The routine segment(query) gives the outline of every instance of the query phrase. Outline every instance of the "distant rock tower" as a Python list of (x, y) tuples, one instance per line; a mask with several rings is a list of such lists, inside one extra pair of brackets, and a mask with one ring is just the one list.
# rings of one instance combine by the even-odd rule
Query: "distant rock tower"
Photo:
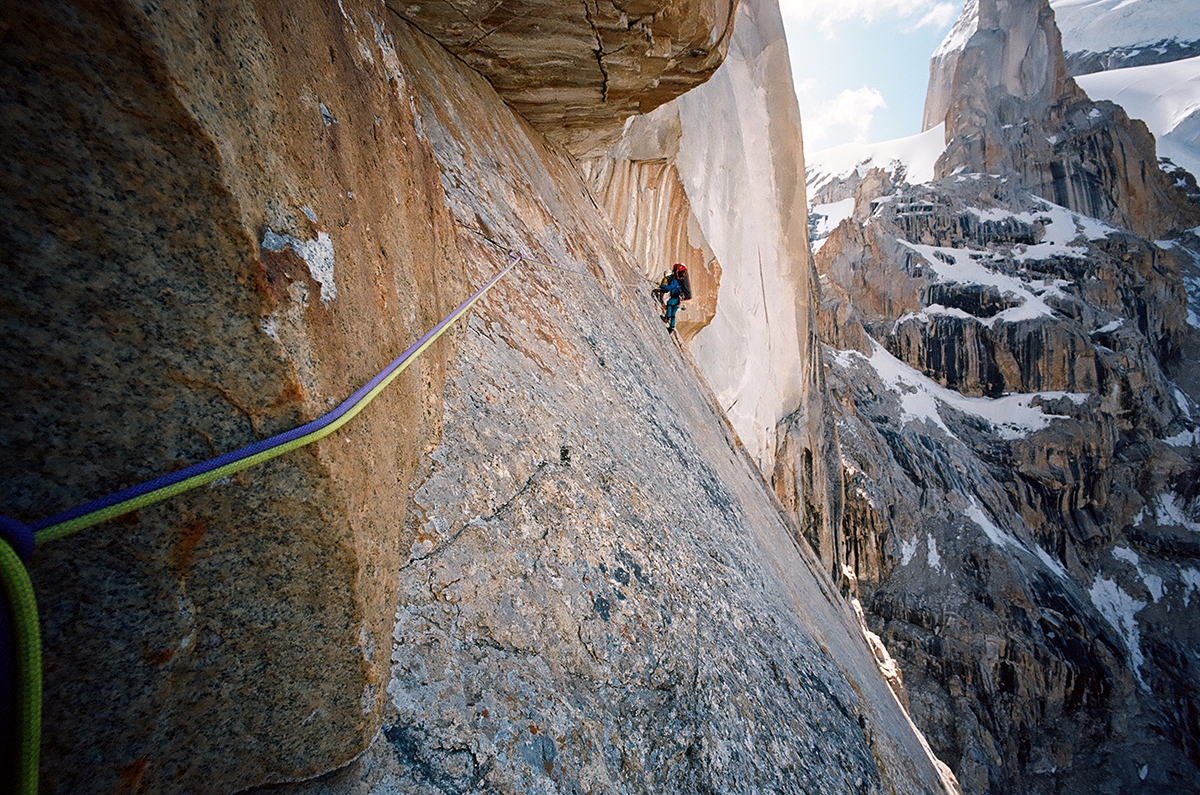
[(939, 177), (965, 172), (1016, 175), (1035, 193), (1064, 207), (1123, 226), (1143, 236), (1156, 237), (1200, 222), (1200, 214), (1158, 168), (1154, 140), (1142, 122), (1130, 119), (1121, 108), (1108, 102), (1093, 103), (1068, 74), (1054, 14), (1047, 0), (1017, 0), (1008, 4), (990, 0), (968, 0), (961, 16), (932, 58), (924, 119), (925, 130), (945, 121), (947, 148), (936, 169)]

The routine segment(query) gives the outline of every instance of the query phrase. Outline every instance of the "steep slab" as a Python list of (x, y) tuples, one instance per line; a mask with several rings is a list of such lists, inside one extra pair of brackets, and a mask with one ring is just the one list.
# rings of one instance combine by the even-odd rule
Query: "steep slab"
[[(446, 386), (443, 442), (429, 457), (409, 514), (416, 540), (398, 575), (402, 593), (393, 637), (389, 716), (371, 751), (347, 769), (289, 792), (723, 792), (774, 791), (942, 792), (942, 779), (875, 666), (852, 615), (792, 533), (751, 459), (741, 450), (688, 359), (661, 329), (633, 263), (593, 204), (573, 164), (545, 145), (477, 75), (455, 70), (455, 62), (428, 38), (397, 32), (398, 45), (412, 69), (424, 133), (441, 161), (446, 200), (455, 215), (473, 279), (489, 276), (510, 249), (605, 279), (528, 266), (501, 284), (473, 316)], [(464, 98), (452, 106), (431, 99), (448, 95)]]

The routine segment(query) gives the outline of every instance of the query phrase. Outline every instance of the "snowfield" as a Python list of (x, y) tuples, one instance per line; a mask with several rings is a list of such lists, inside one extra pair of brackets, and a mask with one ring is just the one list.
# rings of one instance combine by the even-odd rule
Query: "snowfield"
[(1089, 52), (1102, 53), (1113, 49), (1155, 44), (1169, 40), (1185, 43), (1200, 40), (1200, 9), (1195, 0), (1050, 0), (1061, 35), (1065, 52)]
[(1052, 392), (1008, 394), (998, 398), (970, 397), (941, 385), (894, 356), (876, 341), (871, 340), (872, 354), (868, 357), (855, 350), (834, 351), (834, 357), (840, 366), (849, 368), (856, 360), (863, 361), (876, 371), (883, 383), (899, 396), (902, 410), (901, 422), (925, 421), (954, 436), (940, 415), (939, 406), (944, 404), (987, 421), (999, 436), (1008, 440), (1022, 438), (1049, 425), (1052, 420), (1065, 417), (1043, 413), (1041, 407), (1032, 405), (1035, 400), (1069, 399), (1078, 404), (1090, 397), (1084, 393)]
[[(1158, 141), (1158, 156), (1168, 158), (1194, 175), (1200, 175), (1200, 56), (1173, 62), (1111, 70), (1077, 77), (1076, 81), (1093, 100), (1109, 100), (1123, 107), (1130, 117), (1143, 120)], [(1195, 3), (1192, 24), (1200, 24), (1200, 3)]]

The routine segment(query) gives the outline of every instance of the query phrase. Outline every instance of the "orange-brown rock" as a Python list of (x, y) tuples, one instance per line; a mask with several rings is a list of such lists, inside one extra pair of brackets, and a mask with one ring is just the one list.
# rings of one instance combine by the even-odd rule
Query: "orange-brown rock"
[[(635, 282), (637, 267), (586, 189), (575, 160), (514, 113), (481, 75), (378, 3), (43, 3), (6, 15), (0, 62), (4, 295), (2, 510), (27, 521), (315, 418), (365, 381), (518, 250), (584, 274), (525, 264), (351, 424), (314, 446), (38, 550), (31, 567), (45, 623), (47, 697), (42, 792), (422, 792), (854, 790), (869, 795), (954, 791), (879, 675), (854, 616), (793, 528), (687, 357), (665, 334)], [(794, 180), (781, 206), (804, 205)], [(774, 39), (770, 60), (786, 64), (786, 50)]]
[(606, 156), (585, 159), (581, 164), (590, 187), (646, 277), (648, 286), (655, 284), (672, 264), (678, 262), (687, 265), (693, 297), (679, 314), (677, 327), (684, 340), (690, 340), (715, 318), (722, 266), (708, 244), (675, 164), (682, 130), (678, 109), (672, 102), (651, 114), (633, 119), (627, 126), (622, 141)]
[[(334, 3), (31, 4), (5, 16), (0, 72), (3, 224), (0, 241), (6, 284), (2, 306), (3, 511), (31, 521), (271, 435), (323, 414), (375, 374), (458, 301), (465, 286), (457, 240), (429, 145), (415, 131), (412, 104), (380, 10), (345, 2), (351, 24)], [(310, 776), (353, 757), (378, 730), (386, 679), (407, 484), (439, 421), (444, 362), (454, 343), (442, 341), (342, 432), (279, 460), (38, 549), (31, 571), (40, 602), (46, 653), (42, 792), (232, 792), (257, 783)]]

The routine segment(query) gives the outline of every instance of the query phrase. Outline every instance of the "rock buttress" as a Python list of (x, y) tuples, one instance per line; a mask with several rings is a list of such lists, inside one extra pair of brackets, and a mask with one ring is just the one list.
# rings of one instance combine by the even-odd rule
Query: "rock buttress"
[[(458, 301), (466, 285), (435, 161), (416, 131), (408, 90), (378, 6), (258, 3), (230, 1), (201, 4), (33, 4), (8, 18), (2, 47), (3, 298), (3, 511), (30, 521), (282, 431), (324, 413), (375, 374)], [(46, 689), (42, 792), (226, 792), (312, 775), (353, 757), (377, 732), (387, 672), (398, 562), (411, 541), (403, 526), (411, 473), (440, 423), (443, 363), (453, 343), (438, 344), (345, 430), (281, 459), (39, 549), (31, 567), (43, 617)]]
[(1159, 237), (1200, 223), (1200, 212), (1159, 168), (1153, 138), (1142, 122), (1129, 119), (1121, 108), (1106, 102), (1093, 103), (1068, 74), (1059, 33), (1048, 0), (1025, 0), (1009, 4), (994, 0), (972, 0), (931, 62), (924, 126), (928, 129), (945, 121), (947, 149), (937, 163), (937, 176), (969, 172), (1018, 176), (1034, 193), (1075, 211), (1115, 223), (1145, 237)]

